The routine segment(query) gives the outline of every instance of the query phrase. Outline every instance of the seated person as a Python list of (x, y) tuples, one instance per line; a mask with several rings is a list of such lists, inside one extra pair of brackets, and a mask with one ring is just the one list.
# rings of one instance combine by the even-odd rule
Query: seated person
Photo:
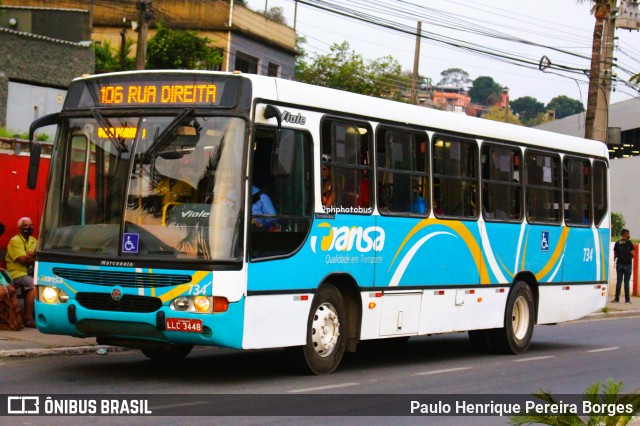
[(334, 196), (333, 187), (331, 181), (331, 173), (328, 165), (322, 165), (322, 203), (325, 208), (330, 208), (334, 203)]
[[(277, 213), (271, 199), (264, 191), (259, 189), (256, 185), (252, 185), (252, 215), (256, 216), (269, 215), (276, 215)], [(275, 220), (271, 220), (260, 217), (256, 218), (254, 217), (252, 221), (253, 225), (265, 231), (271, 230), (275, 224)]]
[(426, 203), (421, 195), (419, 190), (419, 186), (418, 182), (414, 180), (412, 183), (412, 199), (411, 212), (413, 213), (424, 214), (426, 211)]

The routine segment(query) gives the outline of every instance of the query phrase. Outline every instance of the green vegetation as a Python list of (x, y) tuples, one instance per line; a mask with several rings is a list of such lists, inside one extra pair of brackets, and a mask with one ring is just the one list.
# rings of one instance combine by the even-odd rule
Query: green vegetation
[(624, 216), (620, 213), (612, 212), (611, 215), (611, 231), (612, 237), (619, 237), (621, 234), (622, 230), (625, 226), (625, 221)]
[(486, 106), (491, 106), (501, 101), (503, 89), (501, 85), (494, 81), (492, 77), (486, 76), (482, 76), (475, 79), (469, 92), (471, 102)]
[(105, 40), (100, 44), (94, 45), (95, 55), (95, 73), (97, 74), (118, 71), (131, 70), (135, 69), (135, 59), (128, 57), (133, 43), (132, 39), (127, 39), (125, 47), (125, 62), (123, 67), (121, 63), (121, 46), (117, 50), (112, 47), (110, 41)]
[(201, 37), (194, 31), (173, 30), (161, 24), (158, 24), (158, 32), (148, 41), (147, 52), (147, 58), (146, 69), (184, 69), (201, 70), (212, 69), (221, 64), (222, 60), (222, 55), (217, 49), (207, 46), (210, 41), (207, 37)]
[[(598, 425), (607, 426), (623, 426), (629, 424), (633, 419), (633, 413), (637, 412), (640, 407), (640, 394), (638, 389), (626, 394), (620, 394), (623, 384), (609, 379), (603, 387), (599, 381), (587, 388), (581, 399), (593, 406), (606, 403), (609, 408), (616, 406), (615, 413), (608, 411), (590, 414), (585, 418), (569, 413), (560, 415), (548, 414), (533, 414), (513, 416), (509, 417), (513, 425), (525, 425), (534, 424), (576, 426), (583, 425), (594, 426)], [(561, 407), (562, 401), (558, 401), (548, 392), (542, 390), (532, 394), (546, 403)], [(632, 407), (632, 413), (627, 413), (627, 404)], [(622, 403), (622, 407), (617, 406)]]
[[(21, 133), (17, 133), (3, 127), (0, 127), (0, 137), (7, 138), (15, 138), (19, 139), (28, 140), (29, 136), (28, 132)], [(49, 141), (49, 136), (45, 134), (40, 134), (36, 137), (38, 141)]]
[(410, 81), (403, 76), (401, 67), (397, 60), (390, 56), (386, 56), (372, 61), (366, 61), (361, 55), (350, 49), (349, 43), (345, 41), (341, 44), (334, 43), (330, 49), (330, 53), (323, 55), (317, 55), (309, 61), (306, 57), (300, 58), (296, 64), (296, 80), (312, 84), (383, 98), (400, 100), (403, 93), (408, 90)]

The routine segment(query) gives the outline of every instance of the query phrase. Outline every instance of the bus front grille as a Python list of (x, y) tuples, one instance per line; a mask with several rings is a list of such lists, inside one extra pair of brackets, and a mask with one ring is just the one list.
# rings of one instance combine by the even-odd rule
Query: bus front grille
[(81, 306), (87, 309), (94, 310), (147, 313), (156, 311), (162, 306), (162, 302), (159, 298), (144, 296), (124, 295), (120, 301), (114, 301), (110, 294), (106, 293), (93, 293), (83, 292), (76, 295), (76, 299)]
[(174, 274), (165, 274), (134, 272), (125, 272), (98, 270), (83, 270), (68, 268), (53, 268), (53, 273), (62, 278), (73, 281), (87, 284), (107, 286), (136, 287), (163, 287), (179, 285), (191, 282), (192, 278), (190, 275)]

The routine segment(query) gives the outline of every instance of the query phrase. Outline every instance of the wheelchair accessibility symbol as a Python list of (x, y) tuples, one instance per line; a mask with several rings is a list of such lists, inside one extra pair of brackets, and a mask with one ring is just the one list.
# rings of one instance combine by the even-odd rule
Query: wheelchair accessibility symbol
[(541, 246), (540, 244), (541, 251), (548, 251), (549, 249), (549, 231), (542, 231), (541, 242)]
[(139, 239), (139, 234), (135, 233), (124, 233), (123, 243), (122, 248), (123, 253), (138, 253)]

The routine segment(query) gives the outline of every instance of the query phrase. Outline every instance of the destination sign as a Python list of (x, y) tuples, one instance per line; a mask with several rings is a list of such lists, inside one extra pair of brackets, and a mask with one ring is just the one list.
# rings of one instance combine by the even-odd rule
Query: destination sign
[(126, 73), (108, 75), (76, 80), (70, 86), (65, 103), (65, 109), (71, 109), (100, 107), (111, 108), (142, 107), (223, 107), (228, 108), (236, 107), (240, 96), (241, 88), (243, 84), (241, 78), (233, 76), (198, 73), (191, 74), (185, 73), (174, 74), (149, 72), (132, 74)]
[(128, 105), (151, 104), (216, 104), (217, 84), (159, 84), (124, 85), (107, 85), (100, 87), (100, 103), (104, 105)]

